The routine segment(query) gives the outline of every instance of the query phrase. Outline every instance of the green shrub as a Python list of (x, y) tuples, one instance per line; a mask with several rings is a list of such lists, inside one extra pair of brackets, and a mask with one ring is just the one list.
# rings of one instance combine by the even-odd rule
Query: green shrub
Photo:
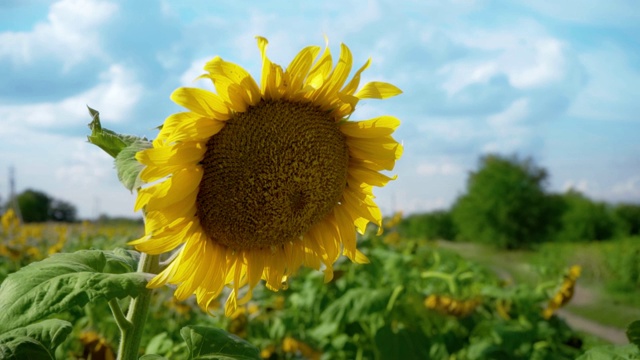
[(606, 240), (613, 238), (616, 234), (618, 226), (612, 209), (604, 203), (593, 201), (576, 191), (571, 190), (562, 195), (563, 205), (560, 228), (555, 237), (559, 241)]
[(548, 174), (544, 168), (537, 167), (531, 159), (520, 160), (517, 156), (503, 157), (496, 155), (488, 155), (480, 159), (479, 170), (471, 173), (467, 181), (467, 192), (458, 199), (453, 208), (453, 218), (463, 240), (487, 243), (506, 249), (525, 248), (545, 240), (550, 232), (557, 217), (557, 209), (554, 202), (543, 192)]
[(398, 230), (402, 237), (409, 238), (434, 240), (438, 239), (453, 240), (456, 238), (458, 232), (453, 220), (453, 218), (450, 211), (441, 210), (428, 213), (411, 215), (403, 219), (398, 226)]
[(640, 235), (640, 205), (632, 204), (620, 204), (614, 207), (614, 213), (619, 222), (620, 230), (621, 234), (628, 236)]

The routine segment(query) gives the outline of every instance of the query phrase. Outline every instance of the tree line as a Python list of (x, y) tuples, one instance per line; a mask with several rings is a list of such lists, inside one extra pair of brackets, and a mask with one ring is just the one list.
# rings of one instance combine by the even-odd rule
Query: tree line
[(9, 200), (4, 207), (6, 209), (16, 205), (18, 206), (22, 219), (25, 223), (54, 221), (57, 222), (73, 222), (77, 221), (77, 210), (75, 206), (68, 202), (54, 198), (43, 192), (31, 189), (27, 189), (16, 196), (15, 200)]
[(480, 158), (478, 170), (470, 173), (467, 180), (465, 192), (458, 197), (450, 209), (408, 216), (398, 226), (399, 234), (408, 237), (422, 237), (430, 239), (460, 240), (487, 243), (505, 249), (527, 248), (546, 241), (560, 241), (605, 240), (617, 237), (640, 235), (640, 204), (610, 204), (592, 200), (574, 189), (561, 194), (547, 192), (548, 172), (544, 168), (537, 166), (531, 158), (522, 159), (515, 155), (505, 156), (490, 154)]

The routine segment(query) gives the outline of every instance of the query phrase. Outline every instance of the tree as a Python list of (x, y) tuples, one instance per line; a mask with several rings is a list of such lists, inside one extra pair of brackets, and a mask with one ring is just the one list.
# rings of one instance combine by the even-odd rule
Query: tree
[(544, 191), (548, 172), (543, 168), (537, 167), (530, 158), (522, 160), (516, 156), (504, 157), (497, 155), (486, 155), (479, 160), (479, 171), (469, 173), (466, 193), (458, 198), (453, 208), (453, 217), (462, 238), (466, 240), (489, 243), (508, 249), (527, 247), (546, 239), (555, 225), (554, 221), (560, 211), (556, 202), (546, 195)]
[(410, 238), (422, 238), (432, 240), (440, 239), (449, 240), (454, 240), (457, 234), (457, 230), (452, 218), (451, 212), (442, 210), (427, 213), (410, 215), (402, 220), (398, 227), (398, 231), (403, 237)]
[(613, 211), (606, 204), (593, 201), (583, 195), (579, 191), (571, 190), (562, 195), (564, 206), (561, 218), (561, 229), (556, 236), (559, 241), (605, 240), (612, 238), (615, 234), (617, 226)]
[(16, 199), (24, 222), (37, 222), (54, 221), (71, 222), (76, 221), (76, 216), (77, 212), (75, 206), (65, 201), (55, 199), (44, 193), (36, 190), (28, 189), (17, 195)]
[(17, 201), (24, 222), (43, 222), (49, 220), (49, 209), (52, 199), (45, 193), (30, 189), (28, 189), (17, 196)]
[(75, 206), (67, 202), (60, 200), (56, 200), (54, 199), (51, 203), (49, 210), (49, 219), (53, 221), (64, 222), (73, 222), (77, 220), (76, 216), (77, 212)]
[(622, 229), (621, 234), (630, 236), (640, 235), (640, 205), (632, 204), (619, 204), (614, 208), (615, 215), (619, 221)]

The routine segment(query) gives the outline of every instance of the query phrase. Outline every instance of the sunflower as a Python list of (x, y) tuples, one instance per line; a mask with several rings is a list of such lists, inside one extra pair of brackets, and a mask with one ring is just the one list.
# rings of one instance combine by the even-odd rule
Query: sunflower
[(362, 234), (369, 222), (381, 226), (382, 216), (373, 199), (372, 186), (382, 186), (394, 179), (378, 172), (392, 169), (402, 153), (402, 146), (390, 136), (400, 123), (396, 117), (382, 116), (362, 121), (352, 121), (348, 119), (361, 99), (383, 99), (402, 93), (396, 86), (382, 82), (368, 82), (358, 91), (361, 74), (370, 64), (370, 59), (347, 81), (353, 63), (350, 49), (343, 43), (335, 68), (328, 47), (309, 46), (301, 50), (285, 69), (269, 60), (266, 54), (267, 39), (256, 37), (263, 62), (260, 85), (240, 66), (216, 56), (204, 66), (205, 74), (200, 77), (213, 81), (215, 92), (194, 88), (177, 88), (170, 99), (189, 110), (168, 116), (151, 147), (137, 153), (136, 158), (144, 167), (139, 176), (146, 185), (138, 191), (134, 210), (145, 209), (145, 236), (131, 243), (140, 251), (150, 254), (160, 254), (179, 249), (170, 264), (147, 285), (152, 289), (169, 283), (177, 285), (175, 296), (182, 300), (194, 293), (201, 308), (209, 312), (226, 286), (231, 289), (225, 307), (227, 316), (249, 300), (253, 289), (262, 278), (271, 291), (286, 288), (288, 278), (304, 265), (324, 272), (326, 282), (333, 278), (333, 265), (341, 253), (356, 263), (367, 263), (368, 259), (356, 248), (356, 229)]

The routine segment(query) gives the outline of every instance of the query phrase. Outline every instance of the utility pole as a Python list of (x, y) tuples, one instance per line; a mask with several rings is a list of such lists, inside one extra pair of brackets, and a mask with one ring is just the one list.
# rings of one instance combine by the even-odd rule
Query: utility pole
[(12, 165), (9, 168), (9, 201), (8, 208), (12, 208), (17, 218), (22, 222), (22, 217), (19, 205), (17, 201), (17, 197), (15, 187), (16, 189), (15, 182), (15, 169)]

